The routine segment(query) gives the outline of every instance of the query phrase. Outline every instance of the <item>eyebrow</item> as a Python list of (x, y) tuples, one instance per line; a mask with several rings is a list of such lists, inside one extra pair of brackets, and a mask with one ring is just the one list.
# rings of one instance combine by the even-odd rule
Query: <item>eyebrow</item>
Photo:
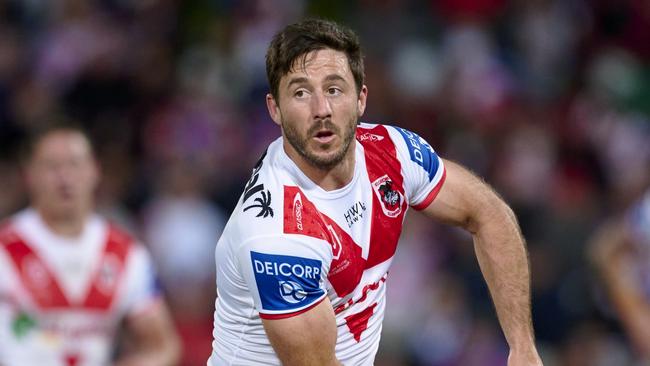
[[(307, 83), (308, 79), (305, 77), (295, 77), (290, 80), (287, 85), (287, 88), (290, 88), (292, 85), (297, 84)], [(340, 81), (346, 83), (348, 82), (344, 79), (344, 78), (337, 74), (330, 74), (325, 77), (324, 80), (329, 82), (334, 81)]]
[(341, 81), (345, 83), (347, 83), (347, 82), (344, 78), (337, 74), (331, 74), (325, 77), (325, 81)]
[(308, 82), (308, 79), (305, 77), (295, 77), (290, 80), (287, 85), (287, 88), (289, 88), (294, 84), (300, 84)]

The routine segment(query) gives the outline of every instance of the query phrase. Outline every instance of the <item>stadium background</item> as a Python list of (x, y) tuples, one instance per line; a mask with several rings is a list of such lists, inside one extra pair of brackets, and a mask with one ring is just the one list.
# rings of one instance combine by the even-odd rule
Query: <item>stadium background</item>
[[(184, 365), (204, 365), (210, 349), (214, 292), (213, 248), (219, 233), (261, 151), (280, 133), (266, 113), (264, 55), (270, 37), (282, 26), (309, 14), (331, 18), (349, 25), (360, 34), (365, 52), (369, 105), (363, 121), (399, 124), (424, 136), (442, 156), (462, 162), (491, 182), (516, 210), (529, 245), (533, 274), (533, 304), (536, 332), (546, 365), (633, 365), (633, 355), (584, 256), (591, 233), (606, 216), (619, 213), (650, 181), (650, 2), (643, 0), (440, 0), (436, 1), (164, 0), (0, 0), (0, 216), (5, 217), (25, 205), (25, 194), (17, 161), (19, 148), (28, 132), (65, 117), (82, 123), (95, 139), (105, 178), (98, 193), (100, 211), (123, 223), (145, 241), (153, 253), (178, 326), (186, 344)], [(472, 251), (470, 237), (457, 230), (431, 224), (416, 214), (410, 214), (390, 277), (388, 308), (378, 365), (504, 365), (508, 353)]]

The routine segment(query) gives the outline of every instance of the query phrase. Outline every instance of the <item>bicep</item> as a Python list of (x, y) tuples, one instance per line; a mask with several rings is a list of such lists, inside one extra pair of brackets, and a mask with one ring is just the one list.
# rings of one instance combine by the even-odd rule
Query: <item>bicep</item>
[(481, 217), (490, 216), (490, 211), (503, 208), (505, 205), (495, 192), (482, 180), (460, 165), (444, 159), (446, 170), (446, 179), (435, 200), (422, 211), (425, 215), (445, 223), (463, 227), (472, 232), (476, 230), (476, 225)]
[(284, 366), (301, 365), (338, 365), (335, 354), (335, 349), (337, 334), (336, 322), (332, 306), (327, 297), (308, 311), (292, 317), (281, 319), (263, 319), (263, 325), (269, 340), (279, 358)]

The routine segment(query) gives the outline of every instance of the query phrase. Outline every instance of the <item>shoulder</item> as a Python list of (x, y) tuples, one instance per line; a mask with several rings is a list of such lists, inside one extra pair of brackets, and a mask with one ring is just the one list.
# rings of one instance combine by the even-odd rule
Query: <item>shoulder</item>
[(30, 219), (33, 213), (29, 210), (24, 210), (0, 221), (0, 247), (8, 246), (19, 241), (23, 243), (21, 232), (29, 229), (32, 224)]
[(365, 150), (372, 154), (374, 150), (380, 154), (385, 155), (388, 149), (399, 161), (418, 164), (423, 168), (429, 170), (433, 164), (437, 166), (437, 154), (431, 145), (424, 139), (416, 133), (407, 129), (398, 126), (392, 125), (361, 123), (357, 129), (357, 140), (363, 145)]
[(116, 222), (110, 219), (105, 218), (98, 215), (96, 215), (91, 219), (91, 225), (96, 224), (92, 222), (93, 220), (98, 224), (103, 225), (105, 228), (107, 237), (109, 241), (113, 241), (121, 245), (128, 246), (138, 245), (139, 243), (135, 235), (127, 229)]
[(418, 152), (423, 153), (425, 149), (433, 151), (433, 149), (429, 143), (415, 132), (409, 130), (395, 125), (383, 124), (360, 123), (357, 129), (357, 140), (365, 146), (371, 143), (382, 142), (386, 143), (389, 142), (394, 145), (398, 152), (407, 152), (417, 154)]
[(4, 219), (0, 221), (0, 244), (3, 244), (7, 238), (11, 236), (14, 232), (13, 227), (13, 223), (10, 217), (9, 219)]
[(287, 182), (283, 167), (278, 160), (282, 159), (277, 150), (282, 147), (276, 141), (264, 152), (252, 170), (249, 178), (245, 185), (240, 199), (229, 220), (227, 230), (236, 232), (243, 236), (270, 235), (281, 231), (283, 222), (282, 218), (284, 199), (284, 186)]
[(98, 216), (94, 218), (100, 224), (104, 225), (105, 235), (105, 250), (107, 253), (111, 253), (124, 261), (138, 261), (137, 258), (142, 257), (148, 257), (149, 255), (147, 248), (139, 240), (135, 235), (125, 228), (113, 221)]

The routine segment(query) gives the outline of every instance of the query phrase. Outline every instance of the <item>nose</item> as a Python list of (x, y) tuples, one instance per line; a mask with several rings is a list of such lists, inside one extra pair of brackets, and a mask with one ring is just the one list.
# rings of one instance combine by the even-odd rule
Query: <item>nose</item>
[(330, 101), (322, 92), (318, 92), (313, 94), (312, 101), (312, 112), (314, 119), (321, 119), (330, 118), (332, 113), (331, 104), (330, 106)]

